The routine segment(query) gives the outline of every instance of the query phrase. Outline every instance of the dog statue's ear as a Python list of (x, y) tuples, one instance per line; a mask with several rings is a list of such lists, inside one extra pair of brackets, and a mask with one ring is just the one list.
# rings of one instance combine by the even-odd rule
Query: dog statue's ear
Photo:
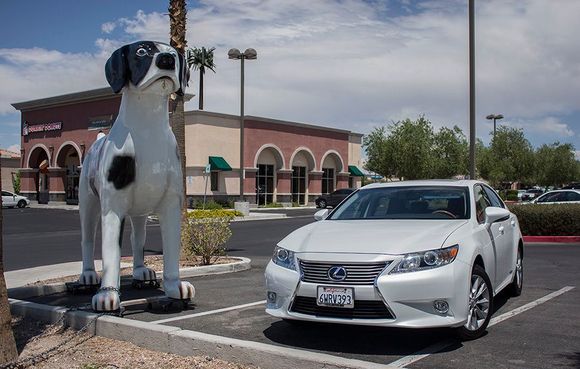
[(126, 83), (129, 77), (129, 72), (128, 67), (127, 56), (128, 46), (124, 46), (115, 51), (107, 61), (105, 69), (106, 78), (111, 87), (115, 93), (120, 92)]
[(188, 82), (190, 77), (190, 74), (189, 67), (185, 58), (184, 55), (178, 52), (179, 66), (180, 70), (179, 71), (179, 77), (180, 87), (178, 91), (176, 91), (176, 95), (183, 96), (185, 93), (186, 87), (188, 86)]

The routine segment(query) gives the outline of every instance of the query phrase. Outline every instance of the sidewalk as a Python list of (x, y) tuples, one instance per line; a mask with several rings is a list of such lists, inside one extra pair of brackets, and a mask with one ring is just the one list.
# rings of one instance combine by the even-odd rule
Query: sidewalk
[[(17, 270), (5, 272), (4, 275), (6, 280), (7, 288), (12, 288), (21, 287), (38, 281), (64, 277), (80, 273), (82, 269), (82, 262), (80, 261), (74, 262), (62, 263), (31, 268)], [(95, 267), (98, 272), (102, 270), (102, 260), (95, 260)], [(121, 263), (121, 268), (133, 266), (131, 263)]]
[[(256, 212), (250, 211), (249, 215), (244, 217), (238, 217), (233, 220), (236, 221), (244, 221), (263, 220), (278, 219), (287, 218), (286, 214), (271, 212), (269, 211), (264, 213), (260, 212)], [(40, 204), (36, 201), (31, 201), (29, 207), (39, 209), (51, 209), (70, 210), (74, 210), (79, 211), (79, 205), (68, 205), (64, 202), (58, 202), (54, 201), (47, 204)], [(270, 210), (279, 210), (285, 208), (273, 208)], [(250, 210), (256, 210), (255, 208)], [(259, 209), (262, 210), (267, 210), (265, 209)], [(155, 219), (157, 217), (152, 217)]]

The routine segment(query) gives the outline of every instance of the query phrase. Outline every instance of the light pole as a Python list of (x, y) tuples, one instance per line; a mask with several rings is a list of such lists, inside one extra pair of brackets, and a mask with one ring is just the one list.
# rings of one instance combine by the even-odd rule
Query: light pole
[(469, 0), (469, 67), (470, 105), (470, 110), (469, 153), (469, 171), (470, 179), (475, 179), (475, 144), (476, 136), (475, 113), (475, 57), (474, 12), (474, 0)]
[(486, 115), (486, 119), (491, 120), (493, 120), (493, 128), (494, 126), (493, 134), (493, 138), (495, 138), (496, 134), (496, 120), (500, 120), (504, 118), (505, 117), (501, 114), (491, 114), (487, 116)]
[(244, 59), (253, 60), (257, 59), (257, 53), (255, 49), (251, 48), (246, 49), (244, 53), (241, 53), (237, 48), (233, 48), (228, 51), (228, 59), (237, 59), (241, 60), (241, 87), (240, 110), (240, 190), (240, 201), (244, 201), (244, 180), (245, 176), (244, 169)]

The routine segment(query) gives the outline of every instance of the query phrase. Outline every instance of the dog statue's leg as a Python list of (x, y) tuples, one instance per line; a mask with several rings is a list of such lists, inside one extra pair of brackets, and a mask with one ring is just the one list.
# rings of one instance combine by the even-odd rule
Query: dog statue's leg
[(160, 207), (159, 212), (160, 223), (162, 235), (164, 267), (163, 276), (163, 288), (167, 297), (183, 300), (193, 299), (195, 295), (195, 289), (191, 283), (179, 280), (179, 266), (181, 230), (181, 207), (178, 194), (173, 196), (167, 196)]
[(100, 217), (100, 206), (99, 199), (86, 189), (80, 193), (81, 198), (79, 210), (81, 223), (81, 238), (82, 256), (83, 262), (81, 275), (79, 277), (78, 284), (86, 286), (92, 286), (100, 284), (100, 278), (95, 270), (94, 259), (94, 247), (95, 237)]
[(156, 275), (155, 271), (144, 266), (144, 248), (146, 237), (146, 227), (147, 217), (131, 217), (132, 230), (131, 237), (133, 256), (133, 280), (140, 281), (146, 282), (151, 281), (156, 281)]
[(96, 311), (117, 311), (120, 307), (120, 299), (119, 295), (120, 279), (120, 263), (122, 230), (124, 223), (124, 216), (109, 210), (106, 214), (102, 214), (102, 219), (101, 223), (102, 231), (102, 244), (103, 272), (101, 286), (97, 294), (92, 297), (92, 308)]

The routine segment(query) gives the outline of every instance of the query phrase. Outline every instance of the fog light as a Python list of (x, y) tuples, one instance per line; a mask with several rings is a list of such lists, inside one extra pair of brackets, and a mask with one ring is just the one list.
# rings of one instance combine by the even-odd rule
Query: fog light
[(449, 310), (449, 304), (444, 300), (436, 300), (435, 302), (434, 300), (433, 306), (436, 311), (441, 314), (446, 314)]
[(275, 292), (269, 291), (267, 293), (267, 300), (268, 304), (274, 304), (276, 303), (277, 295)]

